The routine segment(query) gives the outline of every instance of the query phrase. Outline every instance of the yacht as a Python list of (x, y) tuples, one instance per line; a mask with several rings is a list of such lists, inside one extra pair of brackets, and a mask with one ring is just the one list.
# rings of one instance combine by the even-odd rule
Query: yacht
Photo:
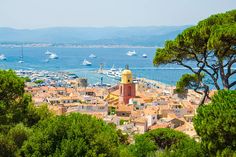
[(115, 79), (120, 80), (121, 78), (122, 68), (116, 69), (114, 66), (114, 64), (111, 69), (107, 71), (107, 76)]
[(6, 60), (6, 58), (4, 54), (0, 54), (0, 60)]
[(92, 64), (92, 63), (85, 59), (84, 60), (82, 64), (86, 66), (91, 66)]
[(90, 53), (89, 58), (96, 58), (96, 55), (92, 54), (91, 55)]
[(143, 54), (142, 56), (143, 58), (147, 58), (147, 54)]
[(128, 51), (126, 54), (129, 56), (136, 56), (138, 54), (134, 51), (136, 50), (132, 51)]
[(49, 56), (50, 59), (58, 59), (58, 57), (55, 53), (51, 53)]
[(53, 53), (47, 50), (45, 53), (45, 55), (51, 55)]

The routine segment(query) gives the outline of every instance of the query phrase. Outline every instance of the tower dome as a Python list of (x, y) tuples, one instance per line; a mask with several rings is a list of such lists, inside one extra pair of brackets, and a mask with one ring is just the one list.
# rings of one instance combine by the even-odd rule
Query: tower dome
[(129, 84), (133, 82), (132, 78), (132, 74), (131, 70), (128, 69), (128, 66), (126, 66), (126, 69), (122, 71), (121, 78), (121, 83), (124, 84)]

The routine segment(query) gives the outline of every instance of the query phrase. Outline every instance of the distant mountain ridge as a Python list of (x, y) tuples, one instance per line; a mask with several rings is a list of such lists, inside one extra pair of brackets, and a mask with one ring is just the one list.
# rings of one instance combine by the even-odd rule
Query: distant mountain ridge
[(43, 43), (70, 43), (84, 45), (124, 45), (155, 46), (163, 46), (164, 42), (169, 39), (173, 39), (180, 33), (185, 29), (190, 26), (160, 26), (154, 27), (103, 27), (99, 28), (95, 27), (57, 27), (37, 29), (17, 29), (2, 27), (0, 27), (0, 42), (3, 43), (11, 42), (15, 42), (36, 43), (36, 42)]

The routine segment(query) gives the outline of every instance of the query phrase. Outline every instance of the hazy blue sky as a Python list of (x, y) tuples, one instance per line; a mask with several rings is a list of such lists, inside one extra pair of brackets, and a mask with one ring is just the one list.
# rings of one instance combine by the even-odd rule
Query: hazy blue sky
[(236, 8), (236, 0), (0, 0), (0, 27), (29, 28), (35, 28), (59, 26), (94, 26), (98, 27), (109, 26), (149, 26), (172, 25), (185, 25), (194, 24), (212, 14), (223, 12)]

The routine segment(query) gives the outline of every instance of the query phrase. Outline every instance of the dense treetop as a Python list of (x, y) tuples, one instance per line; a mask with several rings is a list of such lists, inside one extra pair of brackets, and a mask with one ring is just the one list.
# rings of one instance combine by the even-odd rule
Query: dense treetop
[(118, 136), (114, 128), (111, 127), (104, 122), (87, 115), (75, 114), (71, 114), (67, 116), (61, 116), (53, 117), (49, 119), (40, 122), (35, 126), (33, 128), (33, 133), (30, 137), (24, 144), (22, 148), (22, 153), (25, 156), (73, 156), (118, 156), (118, 149), (119, 141)]
[(203, 148), (207, 154), (214, 156), (218, 154), (225, 153), (229, 154), (225, 156), (230, 156), (234, 152), (236, 156), (236, 90), (231, 91), (223, 90), (218, 92), (213, 98), (211, 103), (207, 105), (199, 107), (197, 111), (197, 114), (194, 119), (194, 127), (198, 134), (201, 138)]
[[(206, 19), (200, 22), (195, 26), (186, 29), (173, 40), (166, 41), (164, 48), (158, 48), (153, 62), (157, 66), (163, 64), (175, 63), (180, 65), (190, 70), (198, 79), (187, 79), (192, 83), (191, 87), (196, 91), (204, 91), (204, 101), (209, 91), (209, 85), (211, 84), (218, 90), (223, 89), (235, 89), (236, 81), (234, 76), (236, 75), (236, 70), (232, 68), (236, 61), (236, 10), (232, 10), (225, 13), (213, 15)], [(203, 75), (207, 77), (210, 81), (204, 81), (202, 78)], [(181, 88), (189, 88), (189, 83), (181, 83), (184, 85), (188, 85)], [(190, 65), (188, 61), (192, 61)], [(186, 82), (186, 79), (181, 80)], [(191, 76), (184, 76), (189, 78)]]

